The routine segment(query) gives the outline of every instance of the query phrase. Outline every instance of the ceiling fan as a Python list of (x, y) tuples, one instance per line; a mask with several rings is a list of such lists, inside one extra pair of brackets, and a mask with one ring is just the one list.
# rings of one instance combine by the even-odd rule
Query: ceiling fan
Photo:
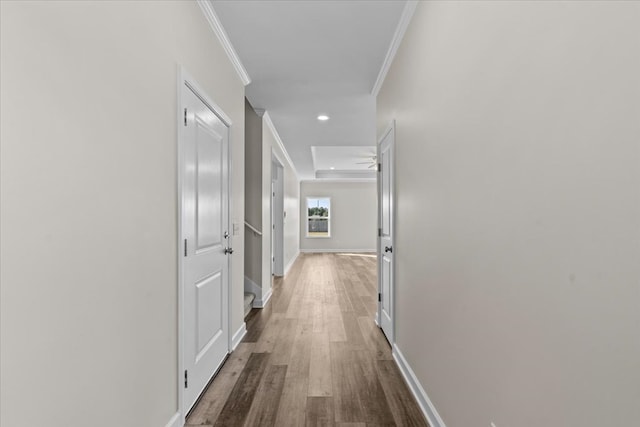
[(355, 164), (361, 165), (359, 164), (365, 165), (369, 165), (368, 168), (368, 169), (372, 169), (376, 167), (377, 163), (377, 155), (373, 155), (371, 156), (365, 156), (364, 158), (369, 160), (362, 162), (358, 162)]

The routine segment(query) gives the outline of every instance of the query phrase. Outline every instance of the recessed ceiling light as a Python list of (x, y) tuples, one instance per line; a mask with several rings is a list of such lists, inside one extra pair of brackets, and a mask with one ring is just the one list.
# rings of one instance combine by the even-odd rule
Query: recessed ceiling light
[(325, 121), (329, 120), (329, 116), (322, 114), (320, 115), (318, 115), (317, 118), (319, 121)]
[(330, 167), (331, 170), (335, 170), (335, 167)]

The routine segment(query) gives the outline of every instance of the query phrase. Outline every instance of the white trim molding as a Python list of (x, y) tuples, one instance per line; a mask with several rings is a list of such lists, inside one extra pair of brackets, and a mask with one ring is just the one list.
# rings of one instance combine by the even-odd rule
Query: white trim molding
[(168, 422), (166, 425), (166, 427), (181, 427), (180, 420), (180, 412), (176, 412)]
[(265, 308), (272, 295), (272, 289), (269, 289), (266, 294), (261, 296), (263, 297), (259, 298), (255, 298), (253, 303), (253, 307), (256, 308)]
[(284, 270), (284, 276), (286, 276), (298, 258), (300, 254), (300, 250), (299, 249), (296, 253), (285, 267)]
[(232, 345), (230, 351), (231, 352), (235, 350), (246, 334), (247, 333), (246, 324), (247, 323), (243, 322), (239, 329), (233, 334), (232, 341)]
[(246, 87), (251, 81), (251, 79), (243, 65), (219, 19), (213, 8), (212, 4), (207, 0), (196, 0), (211, 27), (214, 33), (215, 33), (242, 82)]
[(284, 155), (286, 160), (291, 168), (293, 170), (297, 180), (299, 180), (298, 177), (299, 176), (294, 164), (288, 153), (280, 136), (276, 128), (268, 111), (266, 111), (263, 116), (263, 119), (267, 126), (273, 134), (277, 144), (280, 149)]
[(220, 118), (230, 129), (233, 124), (231, 119), (224, 111), (221, 107), (214, 102), (206, 95), (206, 91), (200, 87), (187, 71), (182, 67), (180, 67), (180, 75), (184, 85), (190, 88), (198, 98), (212, 110), (218, 118)]
[(418, 3), (418, 0), (408, 0), (405, 6), (383, 63), (373, 87), (370, 93), (376, 98), (380, 90), (400, 45), (414, 13)]
[(408, 386), (417, 401), (420, 408), (431, 427), (447, 427), (438, 413), (435, 407), (426, 393), (412, 369), (396, 344), (393, 345), (392, 355)]

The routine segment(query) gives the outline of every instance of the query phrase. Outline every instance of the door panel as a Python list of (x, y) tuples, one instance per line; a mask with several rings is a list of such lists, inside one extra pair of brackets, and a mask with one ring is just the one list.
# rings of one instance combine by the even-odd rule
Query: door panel
[(229, 260), (224, 248), (230, 246), (228, 231), (228, 161), (229, 129), (193, 91), (185, 85), (182, 89), (183, 107), (185, 111), (185, 121), (181, 129), (180, 147), (181, 155), (182, 207), (181, 211), (184, 254), (182, 266), (183, 306), (183, 360), (185, 380), (183, 398), (184, 414), (188, 412), (228, 354), (229, 348), (228, 304), (229, 286)]
[(221, 272), (218, 272), (205, 278), (196, 284), (196, 328), (197, 332), (196, 349), (196, 360), (201, 359), (204, 354), (214, 342), (218, 335), (222, 333), (222, 319), (220, 311), (210, 310), (211, 306), (218, 307), (222, 305), (222, 276)]
[(388, 171), (390, 171), (390, 154), (386, 145), (385, 148), (381, 153), (381, 165), (382, 171), (381, 175), (382, 183), (382, 230), (383, 236), (388, 236), (391, 232), (391, 198), (390, 179)]
[(202, 250), (221, 243), (222, 213), (222, 137), (207, 126), (200, 118), (196, 116), (196, 132), (197, 166), (196, 197), (197, 220), (196, 225), (197, 249)]
[(378, 151), (378, 157), (380, 164), (380, 169), (378, 178), (379, 188), (379, 217), (380, 227), (378, 252), (379, 272), (379, 285), (380, 299), (378, 316), (380, 326), (390, 343), (394, 343), (394, 260), (396, 251), (394, 247), (394, 168), (394, 135), (395, 127), (393, 124), (383, 135), (379, 142)]

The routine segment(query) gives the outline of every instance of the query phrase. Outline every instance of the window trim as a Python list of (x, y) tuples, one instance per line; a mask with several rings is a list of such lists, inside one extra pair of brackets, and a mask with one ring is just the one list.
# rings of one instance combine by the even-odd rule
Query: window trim
[[(331, 197), (325, 196), (306, 196), (305, 199), (305, 203), (304, 208), (306, 220), (305, 221), (305, 234), (306, 238), (315, 239), (326, 239), (331, 238), (331, 226), (332, 206)], [(323, 199), (328, 200), (329, 210), (327, 218), (328, 226), (327, 236), (319, 236), (309, 235), (309, 206), (308, 204), (310, 199)]]

